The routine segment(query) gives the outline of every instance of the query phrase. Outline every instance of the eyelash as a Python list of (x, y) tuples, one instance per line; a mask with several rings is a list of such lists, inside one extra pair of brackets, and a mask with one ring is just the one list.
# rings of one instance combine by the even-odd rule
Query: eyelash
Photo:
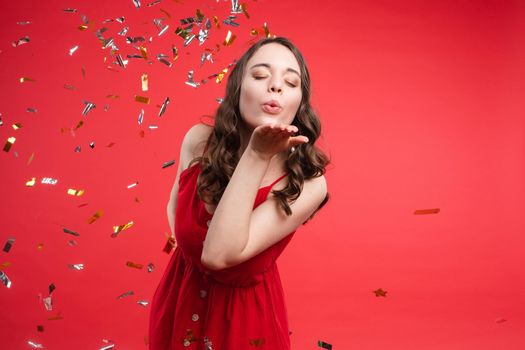
[[(255, 76), (254, 75), (254, 79), (258, 80), (262, 80), (263, 79), (267, 77)], [(296, 87), (298, 86), (287, 81), (286, 83), (291, 87)]]

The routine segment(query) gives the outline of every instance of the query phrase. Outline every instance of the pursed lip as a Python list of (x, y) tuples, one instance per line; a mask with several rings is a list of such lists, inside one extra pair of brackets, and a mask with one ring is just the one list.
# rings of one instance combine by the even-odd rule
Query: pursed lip
[(278, 101), (274, 100), (270, 100), (262, 104), (264, 105), (268, 105), (272, 107), (277, 107), (282, 108), (282, 107)]

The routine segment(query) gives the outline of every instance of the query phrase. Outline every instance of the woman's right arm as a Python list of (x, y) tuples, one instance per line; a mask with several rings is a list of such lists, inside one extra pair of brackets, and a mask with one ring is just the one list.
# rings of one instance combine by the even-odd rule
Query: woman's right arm
[(213, 128), (204, 124), (196, 124), (190, 128), (184, 137), (181, 145), (178, 168), (176, 178), (172, 187), (167, 207), (167, 215), (172, 237), (175, 237), (175, 215), (177, 204), (180, 173), (188, 167), (189, 163), (196, 157), (201, 155), (208, 137)]

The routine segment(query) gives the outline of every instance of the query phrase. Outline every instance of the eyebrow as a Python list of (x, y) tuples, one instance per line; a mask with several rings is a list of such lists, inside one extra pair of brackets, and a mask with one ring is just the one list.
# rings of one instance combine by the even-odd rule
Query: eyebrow
[[(249, 68), (252, 69), (261, 66), (265, 67), (269, 69), (272, 67), (269, 64), (265, 63), (258, 63), (260, 64), (256, 64)], [(301, 77), (300, 73), (294, 69), (289, 67), (285, 70), (288, 72), (291, 72), (296, 74), (300, 77)]]

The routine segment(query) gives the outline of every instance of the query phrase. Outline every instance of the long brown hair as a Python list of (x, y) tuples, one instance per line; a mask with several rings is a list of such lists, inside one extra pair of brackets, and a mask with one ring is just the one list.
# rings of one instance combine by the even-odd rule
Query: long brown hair
[[(300, 195), (305, 180), (323, 175), (330, 159), (314, 145), (321, 132), (320, 120), (310, 105), (310, 76), (304, 58), (296, 46), (287, 39), (282, 37), (262, 39), (249, 48), (236, 63), (229, 76), (226, 88), (226, 94), (216, 113), (213, 131), (208, 138), (206, 148), (202, 156), (195, 159), (191, 162), (200, 162), (201, 170), (197, 184), (199, 198), (209, 204), (218, 204), (239, 160), (239, 150), (241, 141), (239, 129), (243, 123), (239, 107), (241, 85), (247, 62), (261, 46), (271, 43), (278, 43), (289, 49), (295, 56), (300, 66), (302, 95), (302, 100), (292, 124), (296, 126), (299, 130), (297, 134), (307, 136), (310, 142), (297, 145), (294, 151), (288, 151), (288, 157), (285, 163), (285, 168), (287, 172), (288, 184), (281, 190), (272, 191), (287, 216), (292, 214), (290, 206)], [(328, 193), (316, 211), (311, 215), (307, 221), (329, 200)]]

